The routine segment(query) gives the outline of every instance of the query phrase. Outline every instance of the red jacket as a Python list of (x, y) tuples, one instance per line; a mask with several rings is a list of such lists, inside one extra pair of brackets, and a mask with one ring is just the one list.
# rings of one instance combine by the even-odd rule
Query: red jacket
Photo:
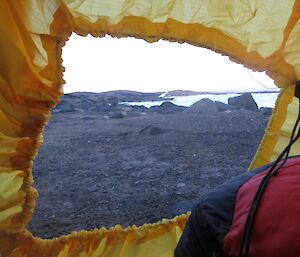
[[(195, 256), (199, 257), (220, 256), (228, 256), (237, 257), (239, 253), (241, 238), (251, 203), (261, 181), (264, 176), (272, 164), (269, 164), (251, 172), (246, 173), (234, 178), (210, 192), (194, 209), (188, 221), (182, 236), (175, 251), (175, 257), (188, 257)], [(296, 257), (300, 256), (300, 157), (293, 157), (288, 160), (278, 174), (270, 180), (264, 192), (256, 214), (253, 228), (253, 232), (250, 243), (250, 257)]]

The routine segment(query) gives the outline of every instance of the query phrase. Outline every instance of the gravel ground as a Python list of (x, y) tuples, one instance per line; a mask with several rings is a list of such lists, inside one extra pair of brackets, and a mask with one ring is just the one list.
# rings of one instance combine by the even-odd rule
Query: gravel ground
[(196, 202), (200, 200), (207, 191), (236, 175), (245, 172), (253, 157), (270, 117), (261, 111), (240, 111), (205, 114), (180, 113), (176, 114), (156, 114), (118, 119), (107, 120), (98, 113), (85, 114), (81, 112), (63, 113), (56, 113), (46, 128), (44, 134), (44, 144), (40, 150), (33, 167), (34, 185), (39, 193), (33, 218), (29, 226), (30, 231), (35, 235), (45, 238), (50, 238), (82, 229), (89, 230), (101, 226), (109, 227), (118, 224), (125, 226), (156, 222), (164, 218), (171, 218), (186, 211)]

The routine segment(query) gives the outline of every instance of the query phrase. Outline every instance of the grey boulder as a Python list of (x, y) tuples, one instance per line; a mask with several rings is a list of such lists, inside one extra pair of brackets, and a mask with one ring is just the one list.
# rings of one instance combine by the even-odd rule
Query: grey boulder
[(207, 98), (205, 98), (196, 102), (188, 108), (187, 108), (186, 112), (193, 113), (214, 113), (218, 111), (218, 108), (215, 102)]
[(252, 93), (245, 93), (239, 96), (233, 97), (232, 97), (228, 99), (228, 104), (232, 106), (236, 107), (240, 109), (250, 110), (254, 111), (258, 110), (258, 108), (257, 104), (253, 98), (251, 94)]

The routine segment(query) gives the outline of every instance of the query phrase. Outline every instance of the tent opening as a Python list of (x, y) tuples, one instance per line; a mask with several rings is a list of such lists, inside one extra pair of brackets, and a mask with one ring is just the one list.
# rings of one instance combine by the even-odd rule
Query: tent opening
[[(109, 227), (119, 224), (125, 227), (135, 224), (153, 223), (165, 218), (172, 218), (191, 209), (194, 204), (202, 198), (209, 189), (242, 172), (246, 171), (255, 153), (271, 113), (271, 109), (249, 110), (227, 105), (227, 98), (239, 96), (243, 92), (256, 92), (252, 94), (259, 107), (273, 107), (277, 94), (277, 88), (267, 79), (248, 70), (241, 65), (233, 63), (226, 57), (208, 50), (188, 45), (161, 41), (151, 44), (133, 38), (119, 39), (108, 37), (99, 39), (90, 37), (84, 39), (73, 34), (63, 50), (63, 64), (66, 69), (64, 76), (66, 83), (64, 87), (66, 94), (62, 98), (44, 132), (44, 143), (34, 163), (33, 171), (35, 180), (34, 184), (39, 193), (34, 214), (29, 228), (32, 233), (43, 238), (50, 238), (76, 230)], [(221, 110), (216, 106), (222, 104), (225, 109)], [(212, 100), (201, 100), (204, 97)], [(82, 41), (89, 42), (85, 46)], [(259, 98), (263, 95), (264, 102)]]

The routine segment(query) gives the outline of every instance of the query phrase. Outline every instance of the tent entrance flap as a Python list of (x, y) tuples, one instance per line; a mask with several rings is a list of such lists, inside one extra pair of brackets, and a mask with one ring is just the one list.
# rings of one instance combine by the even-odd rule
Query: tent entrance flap
[[(107, 34), (118, 37), (131, 36), (153, 42), (162, 39), (179, 42), (186, 42), (198, 46), (206, 47), (228, 56), (233, 60), (256, 71), (265, 71), (282, 90), (262, 142), (252, 163), (251, 168), (257, 167), (276, 159), (291, 134), (291, 124), (297, 115), (298, 103), (293, 99), (294, 83), (300, 78), (300, 51), (298, 42), (300, 37), (300, 0), (227, 1), (222, 2), (215, 0), (192, 1), (168, 0), (158, 1), (146, 0), (129, 2), (124, 0), (116, 1), (74, 0), (49, 1), (37, 0), (16, 1), (4, 0), (0, 2), (0, 133), (0, 200), (0, 251), (2, 256), (64, 256), (172, 256), (189, 214), (185, 214), (170, 220), (164, 220), (159, 223), (124, 229), (118, 226), (109, 230), (103, 228), (88, 232), (74, 232), (69, 235), (50, 240), (33, 237), (26, 227), (32, 216), (37, 195), (32, 185), (32, 163), (42, 142), (42, 131), (50, 116), (50, 110), (57, 104), (62, 93), (62, 75), (63, 69), (61, 55), (62, 47), (72, 32), (83, 35), (103, 36)], [(295, 145), (291, 151), (299, 152), (299, 145)]]

